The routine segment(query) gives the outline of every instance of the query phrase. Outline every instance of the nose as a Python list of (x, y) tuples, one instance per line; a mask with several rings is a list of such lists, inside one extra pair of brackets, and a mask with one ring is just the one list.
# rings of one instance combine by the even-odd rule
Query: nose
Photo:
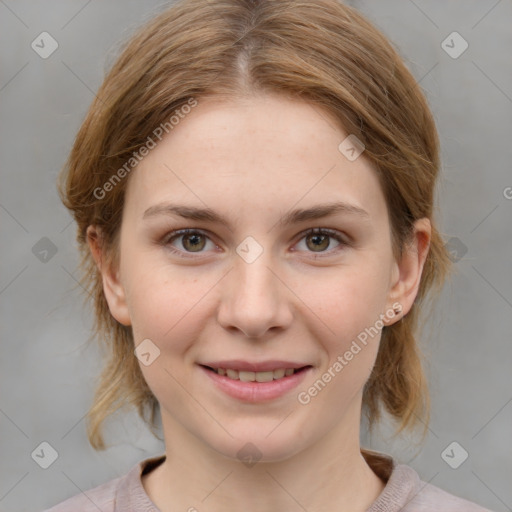
[(238, 330), (244, 333), (248, 338), (262, 338), (270, 330), (286, 329), (291, 323), (293, 319), (290, 301), (290, 297), (292, 293), (272, 264), (265, 252), (250, 264), (241, 257), (235, 256), (234, 267), (226, 276), (221, 295), (221, 302), (218, 312), (218, 323), (228, 330)]

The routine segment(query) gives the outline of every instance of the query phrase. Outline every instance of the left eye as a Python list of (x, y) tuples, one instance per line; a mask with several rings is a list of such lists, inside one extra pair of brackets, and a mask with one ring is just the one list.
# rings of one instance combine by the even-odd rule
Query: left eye
[[(299, 240), (305, 239), (307, 248), (313, 249), (313, 252), (325, 252), (327, 248), (329, 248), (331, 244), (330, 239), (334, 238), (338, 243), (338, 247), (348, 244), (340, 233), (334, 230), (322, 228), (314, 228), (302, 233), (302, 238)], [(320, 251), (316, 251), (316, 249), (320, 249)]]
[[(198, 229), (184, 229), (169, 233), (165, 238), (163, 244), (170, 247), (172, 251), (183, 257), (192, 257), (185, 254), (204, 252), (207, 239), (214, 245), (207, 234)], [(348, 245), (348, 243), (341, 233), (335, 230), (323, 228), (314, 228), (301, 233), (299, 241), (306, 240), (306, 247), (314, 253), (324, 253), (331, 245), (330, 239), (334, 238), (338, 243), (337, 249), (342, 246)], [(181, 246), (185, 251), (178, 248), (172, 243), (181, 238)]]

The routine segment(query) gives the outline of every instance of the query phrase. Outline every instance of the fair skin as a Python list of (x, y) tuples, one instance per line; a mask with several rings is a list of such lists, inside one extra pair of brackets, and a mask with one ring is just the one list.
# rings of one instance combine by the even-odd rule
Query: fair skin
[[(147, 493), (162, 512), (178, 510), (263, 512), (274, 510), (321, 512), (366, 510), (385, 487), (361, 456), (359, 440), (362, 391), (376, 359), (380, 334), (371, 339), (308, 404), (299, 403), (298, 394), (308, 390), (350, 347), (353, 340), (383, 316), (385, 326), (396, 322), (412, 308), (430, 242), (430, 223), (426, 218), (416, 222), (413, 239), (399, 262), (394, 259), (386, 203), (374, 169), (364, 155), (350, 162), (337, 148), (346, 135), (328, 113), (308, 103), (279, 96), (257, 95), (227, 102), (213, 98), (203, 99), (145, 158), (129, 177), (121, 227), (119, 268), (109, 269), (101, 265), (101, 252), (93, 226), (89, 227), (89, 246), (103, 274), (104, 291), (113, 317), (133, 329), (135, 346), (149, 338), (161, 353), (149, 366), (140, 364), (143, 375), (160, 405), (167, 455), (165, 462), (142, 479)], [(251, 402), (232, 397), (217, 387), (200, 363), (227, 359), (251, 361), (282, 360), (311, 365), (298, 386), (274, 399)], [(143, 216), (148, 208), (163, 202), (213, 210), (228, 219), (229, 226), (209, 220), (190, 220), (162, 213)], [(278, 223), (289, 211), (340, 201), (364, 211), (360, 213), (347, 209), (328, 216), (282, 225)], [(250, 264), (235, 249), (250, 235), (264, 251)], [(254, 444), (262, 458), (254, 465), (243, 464), (236, 453), (248, 443)], [(303, 235), (304, 229), (326, 228), (340, 233), (342, 243), (331, 235)], [(169, 239), (169, 232), (187, 227), (201, 232)], [(398, 302), (403, 310), (391, 319), (389, 311)]]

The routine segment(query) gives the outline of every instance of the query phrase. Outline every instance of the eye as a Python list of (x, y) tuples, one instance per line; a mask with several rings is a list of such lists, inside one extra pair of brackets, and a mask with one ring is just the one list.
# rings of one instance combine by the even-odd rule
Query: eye
[[(335, 230), (324, 228), (313, 228), (301, 233), (301, 240), (305, 239), (305, 245), (309, 252), (317, 253), (323, 253), (328, 252), (328, 256), (333, 252), (337, 252), (341, 247), (350, 245), (349, 243), (341, 233)], [(330, 239), (334, 238), (338, 242), (338, 246), (335, 247), (333, 251), (326, 251), (331, 245)], [(324, 254), (320, 254), (321, 258)]]
[[(193, 258), (193, 253), (203, 253), (208, 241), (212, 244), (213, 248), (216, 246), (205, 232), (197, 229), (183, 229), (171, 232), (163, 239), (162, 244), (170, 249), (174, 253), (183, 258)], [(305, 240), (306, 251), (314, 254), (323, 257), (325, 252), (327, 256), (351, 244), (342, 233), (335, 230), (324, 228), (313, 228), (301, 233), (299, 241)], [(330, 239), (335, 239), (339, 244), (332, 250), (326, 251), (332, 245)]]
[[(200, 253), (206, 245), (206, 239), (211, 241), (207, 235), (201, 231), (196, 229), (183, 229), (169, 233), (169, 235), (164, 238), (163, 243), (165, 246), (169, 246), (170, 249), (179, 256), (186, 258), (191, 256), (187, 256), (186, 253)], [(179, 249), (171, 244), (175, 241), (178, 241)], [(180, 237), (182, 241), (179, 241)]]

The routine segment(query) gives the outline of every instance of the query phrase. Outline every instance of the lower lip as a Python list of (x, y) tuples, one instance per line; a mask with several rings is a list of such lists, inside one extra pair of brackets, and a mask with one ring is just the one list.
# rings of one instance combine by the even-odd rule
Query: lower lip
[(234, 398), (248, 402), (262, 402), (271, 400), (282, 396), (299, 385), (313, 367), (308, 367), (294, 374), (275, 380), (261, 383), (257, 382), (248, 382), (231, 379), (226, 376), (222, 376), (217, 373), (202, 366), (200, 367), (221, 391)]

